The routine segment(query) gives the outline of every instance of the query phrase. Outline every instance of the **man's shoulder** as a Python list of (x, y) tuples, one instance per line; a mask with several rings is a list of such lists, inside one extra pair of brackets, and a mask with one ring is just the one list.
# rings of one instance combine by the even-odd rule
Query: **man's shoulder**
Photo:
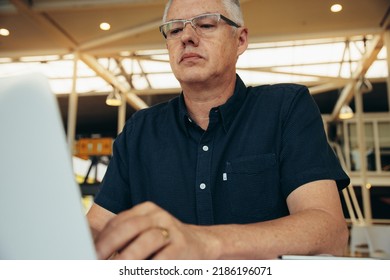
[(248, 87), (248, 95), (251, 99), (260, 100), (264, 101), (264, 99), (277, 102), (278, 101), (282, 102), (287, 101), (291, 101), (298, 97), (298, 96), (302, 96), (309, 95), (309, 92), (307, 87), (303, 85), (299, 84), (291, 83), (279, 83), (277, 84), (273, 84)]
[(124, 127), (124, 131), (126, 134), (133, 133), (137, 130), (141, 129), (141, 130), (147, 127), (152, 127), (161, 126), (158, 124), (162, 124), (165, 128), (165, 123), (170, 123), (175, 116), (176, 108), (178, 108), (178, 99), (180, 98), (176, 97), (166, 102), (159, 103), (147, 108), (139, 110), (132, 114), (130, 118), (128, 118)]
[(150, 118), (161, 117), (163, 113), (164, 114), (171, 112), (177, 108), (179, 99), (180, 98), (176, 97), (175, 98), (168, 100), (168, 101), (156, 104), (144, 109), (142, 109), (134, 113), (132, 116), (133, 119), (141, 119)]
[(299, 84), (291, 83), (277, 83), (279, 84), (275, 84), (261, 85), (252, 87), (248, 87), (249, 90), (254, 93), (258, 93), (285, 94), (296, 94), (300, 92), (305, 92), (307, 91), (307, 87), (303, 85)]

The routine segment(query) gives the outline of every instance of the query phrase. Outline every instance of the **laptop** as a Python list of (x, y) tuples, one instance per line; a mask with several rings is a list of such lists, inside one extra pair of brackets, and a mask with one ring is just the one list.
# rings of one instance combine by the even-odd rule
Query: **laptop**
[(12, 260), (16, 259), (29, 260), (66, 260), (95, 259), (96, 255), (92, 238), (81, 199), (81, 191), (75, 180), (71, 163), (71, 155), (67, 145), (65, 132), (61, 119), (58, 104), (55, 96), (50, 90), (47, 79), (39, 74), (27, 74), (17, 77), (0, 78), (0, 235), (0, 259)]

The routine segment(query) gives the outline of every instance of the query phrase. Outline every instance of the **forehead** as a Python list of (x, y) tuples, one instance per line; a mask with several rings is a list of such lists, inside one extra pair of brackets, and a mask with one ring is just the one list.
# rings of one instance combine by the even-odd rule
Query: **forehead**
[(205, 13), (224, 13), (225, 11), (224, 4), (223, 6), (222, 0), (173, 0), (167, 15), (167, 20), (178, 19), (187, 19), (192, 17), (198, 15)]

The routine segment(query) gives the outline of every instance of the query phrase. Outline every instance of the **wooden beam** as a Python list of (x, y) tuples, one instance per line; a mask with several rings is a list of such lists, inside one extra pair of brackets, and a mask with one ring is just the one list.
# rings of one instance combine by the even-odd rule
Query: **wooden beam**
[(120, 32), (115, 33), (105, 36), (99, 38), (82, 44), (78, 46), (78, 51), (83, 51), (94, 48), (113, 42), (129, 37), (149, 31), (153, 30), (157, 30), (159, 26), (161, 23), (161, 19), (158, 19), (151, 21), (141, 25), (134, 27), (128, 29)]
[(80, 60), (81, 60), (107, 82), (117, 88), (126, 98), (130, 106), (137, 110), (143, 109), (149, 107), (140, 97), (133, 93), (129, 91), (128, 87), (121, 83), (110, 71), (105, 68), (98, 62), (96, 58), (88, 54), (82, 53), (80, 55)]
[(361, 76), (365, 75), (365, 74), (376, 59), (384, 44), (383, 34), (378, 34), (380, 35), (375, 35), (371, 42), (367, 47), (366, 51), (362, 58), (359, 62), (355, 70), (351, 76), (351, 81), (344, 87), (336, 104), (331, 115), (331, 120), (337, 119), (340, 110), (343, 105), (349, 103), (352, 98), (353, 98), (355, 86), (357, 82)]
[[(56, 40), (71, 50), (79, 49), (79, 45), (57, 24), (47, 15), (43, 13), (39, 13), (32, 10), (24, 1), (20, 0), (9, 0), (19, 11), (39, 25), (50, 34)], [(126, 97), (128, 103), (137, 110), (149, 107), (143, 100), (133, 93), (129, 93), (127, 88), (120, 82), (117, 79), (111, 72), (98, 63), (98, 61), (92, 56), (84, 53), (78, 52), (80, 60), (84, 62), (87, 65), (101, 77), (108, 82), (120, 90)]]
[(24, 2), (25, 1), (19, 0), (10, 0), (11, 3), (16, 7), (19, 12), (37, 24), (45, 31), (52, 36), (53, 39), (61, 43), (61, 45), (65, 47), (71, 51), (77, 46), (77, 42), (67, 33), (45, 13), (38, 13), (32, 10), (33, 9)]
[[(286, 75), (307, 77), (316, 78), (319, 80), (325, 80), (334, 82), (339, 83), (346, 83), (349, 79), (344, 78), (340, 77), (336, 77), (321, 75), (306, 73), (295, 72), (291, 71), (285, 71), (276, 69), (280, 66), (276, 66), (278, 67), (237, 67), (237, 70), (249, 71), (253, 71), (270, 73)], [(297, 65), (295, 65), (285, 66), (293, 68)]]
[(166, 1), (164, 0), (109, 0), (111, 1), (103, 0), (64, 0), (62, 1), (52, 1), (38, 2), (34, 3), (34, 10), (41, 11), (59, 11), (90, 10), (98, 10), (110, 8), (122, 8), (140, 6), (160, 5), (164, 5)]
[(338, 89), (344, 86), (345, 84), (335, 82), (331, 82), (329, 83), (325, 83), (315, 86), (309, 87), (309, 92), (313, 95), (330, 91)]

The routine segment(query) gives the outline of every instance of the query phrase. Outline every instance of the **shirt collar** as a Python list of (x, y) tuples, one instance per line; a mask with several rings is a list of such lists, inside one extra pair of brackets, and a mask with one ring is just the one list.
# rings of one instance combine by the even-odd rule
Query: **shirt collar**
[[(233, 122), (245, 99), (246, 95), (246, 87), (244, 83), (238, 75), (236, 75), (236, 82), (234, 92), (232, 96), (228, 99), (226, 103), (218, 107), (221, 115), (222, 122), (225, 132), (228, 132)], [(179, 121), (181, 126), (187, 135), (188, 137), (187, 125), (190, 121), (184, 99), (183, 92), (179, 95)]]
[(184, 98), (183, 92), (182, 91), (179, 97), (179, 124), (185, 133), (187, 137), (189, 136), (187, 123), (188, 125), (190, 121), (185, 103)]
[(219, 107), (225, 132), (228, 132), (234, 120), (240, 109), (241, 108), (246, 96), (247, 90), (247, 89), (244, 83), (238, 75), (236, 75), (236, 80), (235, 89), (233, 94), (227, 101), (227, 102)]

